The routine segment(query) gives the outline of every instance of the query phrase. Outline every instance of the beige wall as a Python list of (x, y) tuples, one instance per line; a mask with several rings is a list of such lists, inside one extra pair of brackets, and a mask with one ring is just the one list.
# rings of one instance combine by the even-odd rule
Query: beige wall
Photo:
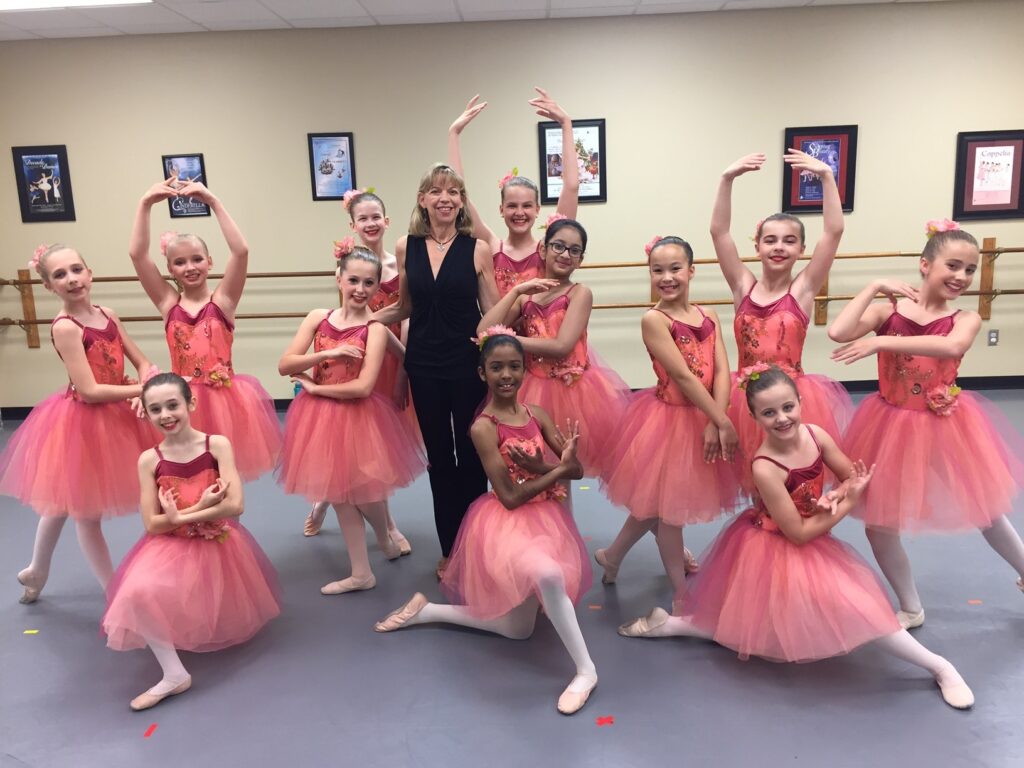
[[(444, 158), (446, 128), (470, 95), (480, 91), (492, 104), (464, 138), (469, 188), (495, 226), (498, 178), (514, 164), (533, 177), (537, 172), (535, 119), (525, 103), (534, 84), (545, 85), (574, 116), (608, 119), (609, 204), (582, 206), (580, 217), (591, 232), (591, 261), (640, 259), (642, 245), (655, 233), (677, 232), (691, 239), (701, 257), (711, 256), (707, 225), (718, 172), (739, 154), (762, 149), (772, 156), (768, 168), (737, 183), (734, 221), (739, 243), (758, 218), (779, 208), (781, 131), (787, 126), (854, 123), (860, 126), (855, 213), (849, 216), (842, 250), (919, 250), (924, 220), (951, 214), (955, 138), (957, 131), (1024, 128), (1019, 76), (1024, 70), (1024, 10), (1018, 2), (952, 2), (555, 21), (110, 38), (0, 43), (0, 145), (65, 143), (69, 150), (78, 221), (50, 225), (21, 223), (10, 159), (0, 163), (0, 276), (12, 277), (39, 242), (61, 240), (80, 247), (98, 276), (132, 272), (125, 248), (136, 200), (157, 177), (161, 153), (204, 152), (211, 186), (231, 210), (251, 243), (252, 271), (329, 268), (331, 240), (348, 231), (339, 204), (310, 201), (305, 133), (336, 130), (354, 131), (358, 183), (374, 186), (390, 205), (392, 242), (403, 232), (419, 174), (431, 161)], [(22, 330), (0, 330), (0, 405), (30, 405), (65, 381), (61, 365), (46, 340), (41, 350), (26, 350)], [(1007, 296), (996, 301), (992, 323), (1003, 334), (999, 348), (977, 345), (963, 365), (967, 375), (1024, 375), (1024, 300)], [(594, 312), (591, 337), (603, 355), (636, 387), (651, 382), (649, 364), (639, 340), (638, 310)], [(235, 368), (258, 375), (274, 396), (287, 396), (290, 386), (276, 374), (276, 361), (298, 321), (241, 321)], [(329, 279), (300, 281), (250, 280), (241, 311), (302, 311), (336, 300)], [(583, 272), (600, 302), (642, 300), (648, 293), (646, 274), (639, 269)], [(832, 290), (853, 292), (880, 270), (913, 278), (913, 263), (857, 261), (835, 267)], [(846, 380), (872, 377), (873, 360), (842, 369), (830, 364), (824, 328), (813, 328), (804, 367)], [(137, 286), (99, 284), (93, 297), (127, 315), (152, 313)], [(1024, 221), (975, 223), (972, 232), (1024, 246)], [(167, 364), (159, 324), (133, 324), (130, 329), (154, 360)], [(700, 267), (693, 292), (696, 300), (727, 295), (715, 266)], [(999, 285), (1024, 288), (1024, 255), (1000, 258)], [(192, 225), (212, 242), (215, 259), (226, 253), (212, 219)], [(0, 316), (19, 316), (17, 292), (0, 287)], [(53, 299), (37, 288), (40, 315), (48, 318), (58, 309)], [(170, 227), (165, 207), (155, 209), (154, 231)], [(810, 240), (820, 232), (820, 218), (807, 217)]]

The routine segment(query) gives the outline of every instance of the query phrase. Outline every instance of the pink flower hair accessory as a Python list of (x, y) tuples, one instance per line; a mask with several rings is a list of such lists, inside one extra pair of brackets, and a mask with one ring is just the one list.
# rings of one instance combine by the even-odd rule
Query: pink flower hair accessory
[(498, 185), (499, 189), (501, 189), (513, 178), (519, 175), (518, 167), (513, 167), (508, 173), (499, 180)]
[(477, 344), (481, 350), (488, 339), (494, 336), (505, 335), (515, 337), (516, 333), (513, 329), (504, 325), (498, 324), (489, 327), (477, 337), (471, 337), (471, 341)]
[(159, 367), (151, 364), (142, 379), (143, 384), (147, 383), (148, 381), (156, 376), (161, 373)]
[(926, 237), (929, 239), (939, 233), (951, 231), (957, 231), (962, 228), (958, 222), (948, 219), (936, 219), (930, 220), (926, 223)]
[(754, 234), (751, 238), (752, 241), (757, 242), (760, 236), (761, 230), (766, 218), (761, 218), (763, 219), (758, 220), (755, 226)]
[(757, 381), (761, 375), (771, 369), (773, 366), (764, 362), (760, 362), (742, 369), (740, 372), (736, 382), (738, 387), (745, 390), (751, 381)]
[(41, 274), (40, 263), (41, 256), (51, 247), (50, 244), (43, 243), (36, 247), (33, 253), (33, 257), (28, 261), (28, 266), (34, 270), (37, 274)]
[(570, 218), (560, 213), (555, 212), (550, 215), (544, 224), (539, 227), (540, 229), (545, 230), (552, 225), (558, 221), (562, 220), (566, 220)]
[(655, 246), (663, 237), (662, 235), (655, 235), (644, 247), (645, 254), (649, 257)]
[(160, 251), (163, 256), (166, 257), (169, 244), (178, 237), (178, 233), (175, 231), (166, 231), (160, 235)]
[(353, 237), (349, 236), (339, 241), (334, 241), (334, 258), (339, 261), (346, 256), (352, 253), (355, 247), (355, 241)]

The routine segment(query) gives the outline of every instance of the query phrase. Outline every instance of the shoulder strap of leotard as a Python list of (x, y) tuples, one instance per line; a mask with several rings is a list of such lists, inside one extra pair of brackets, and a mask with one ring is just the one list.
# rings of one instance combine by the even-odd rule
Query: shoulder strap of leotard
[(757, 455), (751, 461), (764, 460), (771, 462), (788, 473), (790, 471), (788, 467), (780, 462), (770, 457), (762, 455)]
[(51, 327), (55, 324), (61, 320), (69, 320), (77, 326), (84, 331), (85, 327), (82, 323), (75, 318), (69, 315), (64, 314), (57, 317), (51, 322)]
[(208, 433), (205, 437), (205, 451), (209, 453), (210, 447), (210, 436)]
[(481, 412), (477, 417), (477, 419), (481, 418), (485, 418), (489, 420), (496, 426), (500, 423), (494, 416), (486, 413)]
[(820, 443), (817, 438), (814, 432), (809, 425), (804, 425), (811, 437), (820, 455), (822, 453), (822, 449)]
[(159, 460), (162, 461), (164, 460), (164, 457), (160, 449), (159, 445), (158, 445), (154, 447)]

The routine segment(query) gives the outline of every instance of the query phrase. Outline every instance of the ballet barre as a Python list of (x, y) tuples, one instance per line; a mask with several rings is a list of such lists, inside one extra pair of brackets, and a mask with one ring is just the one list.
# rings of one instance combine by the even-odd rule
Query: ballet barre
[[(999, 296), (1024, 294), (1024, 289), (995, 287), (995, 260), (1003, 253), (1024, 253), (1024, 247), (998, 247), (996, 238), (984, 238), (980, 251), (979, 290), (963, 292), (963, 296), (978, 296), (978, 311), (983, 320), (991, 319), (992, 303)], [(13, 285), (21, 294), (22, 318), (0, 318), (0, 327), (17, 326), (26, 332), (27, 347), (40, 348), (39, 326), (51, 324), (52, 319), (38, 319), (33, 287), (42, 284), (42, 279), (33, 277), (29, 269), (19, 269), (17, 279), (0, 278), (0, 288)], [(827, 278), (814, 302), (814, 325), (828, 324), (828, 306), (831, 302), (852, 300), (853, 295), (829, 295)], [(286, 278), (317, 278), (334, 276), (334, 270), (310, 271), (252, 272), (247, 275), (247, 279)], [(889, 251), (881, 252), (840, 253), (835, 256), (836, 261), (885, 258), (920, 258), (920, 252)], [(586, 263), (579, 265), (581, 270), (647, 268), (647, 261), (620, 261), (620, 262)], [(300, 319), (306, 317), (307, 312), (289, 312), (238, 313), (236, 320), (263, 319)], [(657, 300), (653, 295), (648, 302), (594, 303), (593, 310), (649, 308)], [(93, 283), (139, 282), (136, 275), (124, 276), (94, 277)], [(150, 322), (163, 321), (159, 315), (121, 317), (122, 322)], [(732, 298), (698, 300), (700, 304), (713, 306), (734, 304)], [(717, 264), (717, 259), (694, 259), (694, 265)], [(757, 256), (751, 256), (740, 259), (748, 263), (760, 261)], [(797, 260), (808, 261), (811, 256), (803, 255)], [(219, 279), (223, 274), (211, 274), (210, 278)]]

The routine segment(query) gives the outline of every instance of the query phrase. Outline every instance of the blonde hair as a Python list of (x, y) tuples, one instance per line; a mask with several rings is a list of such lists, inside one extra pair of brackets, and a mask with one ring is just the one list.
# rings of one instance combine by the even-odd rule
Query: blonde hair
[(161, 247), (163, 254), (167, 260), (171, 258), (169, 254), (170, 249), (178, 244), (185, 242), (193, 242), (199, 245), (204, 255), (209, 257), (209, 251), (207, 245), (203, 239), (197, 235), (188, 233), (166, 232), (161, 238)]
[(472, 236), (474, 225), (468, 206), (468, 200), (464, 181), (455, 170), (445, 163), (436, 163), (422, 176), (417, 193), (417, 201), (412, 212), (409, 228), (409, 235), (428, 238), (431, 234), (429, 218), (427, 210), (419, 205), (419, 196), (425, 193), (433, 186), (438, 179), (442, 179), (458, 187), (461, 199), (463, 204), (456, 219), (456, 228), (458, 233), (463, 235)]
[(87, 266), (82, 255), (77, 249), (62, 243), (55, 243), (47, 246), (43, 249), (38, 251), (38, 257), (33, 259), (34, 267), (42, 279), (44, 283), (49, 283), (50, 277), (49, 273), (46, 267), (46, 263), (54, 253), (64, 250), (69, 250), (75, 253), (79, 258), (83, 265)]

